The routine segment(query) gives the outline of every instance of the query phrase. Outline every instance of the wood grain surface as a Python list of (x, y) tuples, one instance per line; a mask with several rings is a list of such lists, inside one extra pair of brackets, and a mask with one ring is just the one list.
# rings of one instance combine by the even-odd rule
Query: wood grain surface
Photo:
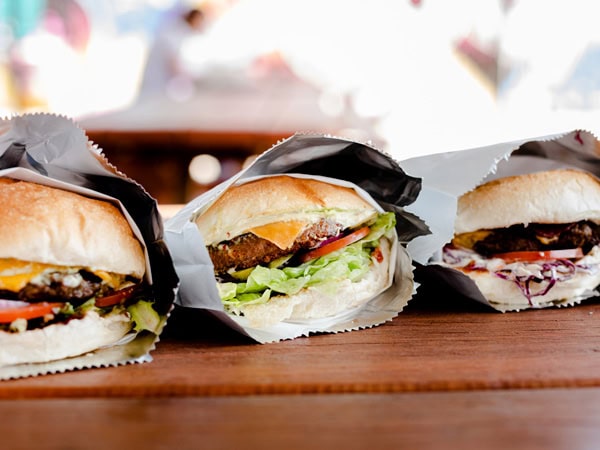
[(600, 441), (600, 388), (585, 389), (557, 389), (369, 394), (287, 395), (104, 399), (100, 398), (0, 401), (2, 448), (15, 449), (218, 449), (404, 449), (559, 449), (572, 450), (597, 448)]
[(95, 369), (0, 382), (0, 431), (5, 449), (287, 449), (492, 449), (595, 449), (600, 441), (600, 301), (590, 301), (576, 307), (503, 314), (464, 300), (448, 297), (447, 293), (422, 291), (395, 320), (373, 329), (330, 335), (319, 335), (264, 345), (254, 343), (201, 312), (177, 309), (172, 315), (150, 363)]
[(367, 393), (575, 387), (600, 386), (600, 303), (594, 301), (570, 308), (534, 310), (502, 314), (472, 303), (414, 300), (394, 321), (370, 329), (338, 334), (326, 334), (262, 345), (243, 337), (211, 318), (194, 310), (177, 310), (169, 320), (167, 329), (153, 354), (154, 362), (120, 367), (94, 369), (1, 382), (0, 398), (97, 397), (151, 397), (318, 393)]

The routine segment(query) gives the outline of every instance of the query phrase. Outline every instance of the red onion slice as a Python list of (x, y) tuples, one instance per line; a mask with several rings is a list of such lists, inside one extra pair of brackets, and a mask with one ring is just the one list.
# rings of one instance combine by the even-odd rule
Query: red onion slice
[(0, 309), (7, 309), (23, 307), (24, 307), (30, 304), (29, 303), (24, 301), (14, 300), (0, 299)]

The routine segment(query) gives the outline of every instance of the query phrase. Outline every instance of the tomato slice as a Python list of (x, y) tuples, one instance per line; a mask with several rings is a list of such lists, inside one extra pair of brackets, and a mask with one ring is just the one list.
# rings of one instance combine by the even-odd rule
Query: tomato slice
[(384, 257), (383, 252), (382, 252), (380, 247), (376, 247), (371, 254), (372, 258), (378, 262), (378, 263), (382, 263), (384, 259)]
[(98, 307), (106, 307), (115, 305), (121, 302), (127, 298), (137, 289), (138, 285), (132, 285), (106, 296), (100, 297), (95, 298), (95, 305)]
[(18, 319), (32, 319), (42, 317), (49, 314), (54, 314), (54, 309), (63, 307), (62, 303), (38, 302), (40, 303), (29, 303), (24, 306), (20, 306), (0, 308), (0, 323), (10, 323)]
[(300, 255), (299, 259), (303, 263), (316, 258), (323, 256), (353, 243), (367, 236), (370, 232), (370, 227), (365, 226), (343, 237)]
[(521, 251), (501, 253), (493, 256), (499, 258), (500, 258), (509, 263), (512, 262), (521, 262), (546, 260), (567, 259), (577, 259), (584, 256), (583, 252), (581, 248), (574, 248), (572, 249), (544, 250), (538, 251)]

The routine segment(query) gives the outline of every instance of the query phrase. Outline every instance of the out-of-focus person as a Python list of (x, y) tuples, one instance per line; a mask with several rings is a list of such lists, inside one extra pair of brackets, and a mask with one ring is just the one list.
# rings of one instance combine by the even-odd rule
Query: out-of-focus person
[(170, 90), (181, 89), (184, 85), (193, 83), (182, 62), (181, 48), (186, 39), (199, 36), (204, 32), (206, 21), (205, 13), (200, 8), (191, 8), (182, 14), (178, 14), (159, 29), (150, 48), (140, 90), (140, 97), (164, 95)]

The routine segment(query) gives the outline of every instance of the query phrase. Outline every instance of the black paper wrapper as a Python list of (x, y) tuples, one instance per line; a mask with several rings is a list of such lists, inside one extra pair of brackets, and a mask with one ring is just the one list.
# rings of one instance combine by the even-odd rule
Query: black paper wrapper
[(178, 281), (170, 253), (164, 239), (163, 223), (155, 201), (140, 185), (117, 170), (88, 139), (83, 130), (69, 118), (50, 114), (29, 114), (0, 120), (0, 169), (14, 178), (30, 178), (42, 184), (67, 183), (66, 189), (92, 196), (109, 196), (122, 209), (146, 248), (148, 295), (154, 302), (153, 306), (163, 319), (160, 328), (156, 333), (140, 332), (118, 345), (100, 349), (83, 355), (47, 363), (27, 364), (0, 367), (0, 379), (6, 379), (46, 374), (84, 368), (120, 365), (130, 363), (152, 361), (150, 353), (155, 347), (169, 314), (173, 307)]

